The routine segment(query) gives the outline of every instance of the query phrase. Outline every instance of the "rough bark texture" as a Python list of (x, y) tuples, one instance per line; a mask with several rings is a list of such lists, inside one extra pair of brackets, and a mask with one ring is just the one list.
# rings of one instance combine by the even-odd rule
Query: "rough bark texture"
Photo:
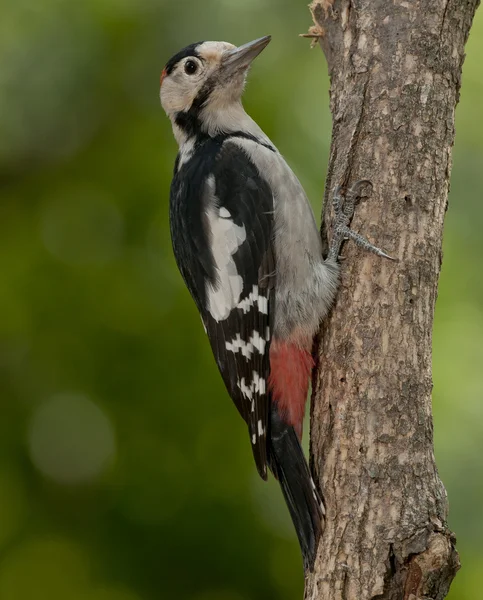
[(327, 525), (320, 544), (314, 573), (307, 576), (305, 597), (311, 600), (387, 600), (444, 599), (459, 565), (454, 536), (446, 527), (447, 498), (434, 461), (431, 404), (432, 381), (431, 362), (433, 315), (442, 256), (443, 225), (447, 202), (454, 131), (454, 113), (458, 98), (465, 45), (478, 0), (315, 0), (311, 7), (316, 25), (313, 29), (326, 55), (331, 81), (332, 141), (324, 216), (330, 226), (333, 216), (330, 200), (335, 184), (349, 185), (360, 179), (372, 180), (357, 208), (351, 227), (400, 260), (396, 264), (359, 250), (351, 241), (345, 245), (342, 286), (336, 304), (320, 338), (318, 370), (315, 374), (311, 432), (313, 463), (327, 506)]

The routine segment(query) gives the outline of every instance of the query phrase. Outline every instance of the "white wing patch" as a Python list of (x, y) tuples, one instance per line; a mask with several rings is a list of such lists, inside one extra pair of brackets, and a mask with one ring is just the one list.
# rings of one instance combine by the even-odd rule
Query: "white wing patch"
[(213, 175), (206, 181), (213, 201), (208, 204), (206, 214), (211, 241), (211, 249), (217, 273), (217, 281), (213, 283), (209, 281), (206, 282), (207, 308), (213, 318), (218, 322), (227, 318), (231, 310), (237, 306), (243, 289), (243, 280), (237, 271), (233, 256), (246, 239), (246, 230), (244, 225), (239, 226), (234, 223), (228, 210), (224, 207), (216, 208), (215, 181)]

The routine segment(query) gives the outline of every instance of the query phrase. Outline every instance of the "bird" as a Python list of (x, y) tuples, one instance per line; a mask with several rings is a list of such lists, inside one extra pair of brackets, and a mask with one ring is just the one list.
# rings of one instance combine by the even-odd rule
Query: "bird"
[(310, 204), (300, 182), (274, 144), (244, 109), (241, 98), (251, 63), (271, 41), (270, 35), (240, 46), (225, 42), (207, 41), (192, 44), (182, 49), (167, 62), (160, 76), (160, 102), (171, 122), (174, 136), (179, 146), (170, 191), (170, 231), (176, 264), (199, 312), (216, 362), (228, 392), (246, 425), (258, 474), (266, 481), (269, 469), (279, 482), (299, 540), (305, 571), (313, 569), (318, 541), (324, 525), (325, 508), (313, 479), (301, 446), (302, 426), (309, 383), (314, 365), (312, 354), (313, 339), (334, 301), (340, 281), (339, 252), (344, 239), (350, 238), (368, 250), (387, 258), (392, 258), (349, 228), (356, 198), (364, 180), (356, 183), (344, 196), (340, 186), (333, 192), (335, 219), (331, 244), (324, 258), (321, 239)]

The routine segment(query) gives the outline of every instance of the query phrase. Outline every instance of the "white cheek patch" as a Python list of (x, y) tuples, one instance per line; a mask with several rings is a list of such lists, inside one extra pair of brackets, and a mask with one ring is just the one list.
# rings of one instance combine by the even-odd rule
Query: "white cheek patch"
[(188, 80), (181, 71), (177, 70), (164, 79), (160, 92), (160, 97), (161, 103), (164, 109), (169, 116), (174, 118), (175, 113), (182, 111), (188, 110), (197, 94), (199, 90), (199, 86), (195, 82)]
[(214, 194), (215, 186), (215, 181), (213, 176), (206, 181), (210, 190), (213, 202), (209, 203), (206, 213), (208, 228), (211, 240), (211, 249), (217, 276), (216, 282), (206, 281), (207, 308), (214, 319), (218, 322), (227, 318), (232, 309), (237, 306), (243, 289), (243, 278), (238, 274), (235, 262), (233, 258), (238, 249), (246, 241), (246, 231), (243, 225), (239, 226), (234, 223), (228, 210), (223, 208), (219, 209), (215, 205), (216, 199)]

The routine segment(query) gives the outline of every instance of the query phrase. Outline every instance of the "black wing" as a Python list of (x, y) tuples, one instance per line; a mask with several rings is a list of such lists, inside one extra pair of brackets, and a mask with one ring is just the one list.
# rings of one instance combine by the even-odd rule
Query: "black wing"
[(270, 187), (243, 150), (233, 142), (227, 140), (216, 145), (214, 141), (204, 145), (180, 171), (173, 184), (171, 202), (171, 224), (174, 249), (179, 268), (202, 316), (215, 358), (227, 388), (238, 410), (248, 425), (253, 452), (259, 473), (265, 479), (267, 475), (267, 443), (269, 412), (268, 378), (270, 369), (269, 352), (274, 310), (274, 256), (272, 243), (273, 233), (273, 197)]

